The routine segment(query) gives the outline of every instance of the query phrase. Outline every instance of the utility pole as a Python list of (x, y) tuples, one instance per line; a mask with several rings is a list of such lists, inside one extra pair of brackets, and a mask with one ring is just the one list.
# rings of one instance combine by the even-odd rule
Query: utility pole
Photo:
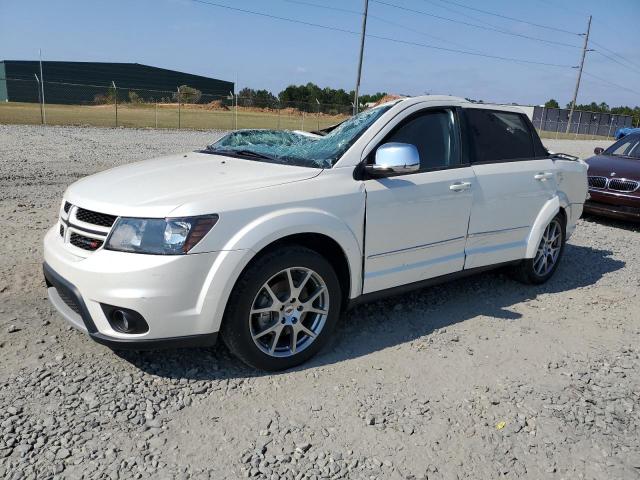
[(362, 27), (359, 60), (356, 85), (355, 87), (354, 102), (354, 106), (353, 113), (354, 115), (358, 113), (359, 97), (359, 89), (361, 81), (361, 77), (363, 60), (364, 47), (365, 43), (366, 31), (366, 27), (368, 12), (368, 0), (364, 0), (364, 10)]
[(573, 115), (577, 99), (582, 74), (585, 60), (586, 54), (589, 51), (588, 46), (592, 17), (590, 14), (588, 21), (588, 25), (585, 37), (579, 69), (576, 85), (568, 119), (566, 131), (567, 135), (569, 133)]

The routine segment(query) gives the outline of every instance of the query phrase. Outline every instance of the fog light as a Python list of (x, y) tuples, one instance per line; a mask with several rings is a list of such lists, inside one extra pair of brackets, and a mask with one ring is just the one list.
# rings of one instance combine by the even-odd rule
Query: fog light
[(112, 314), (112, 319), (115, 329), (124, 333), (129, 333), (130, 329), (130, 326), (127, 313), (121, 310), (115, 310)]
[(101, 306), (110, 325), (115, 331), (127, 334), (140, 334), (148, 332), (149, 328), (147, 323), (143, 317), (139, 313), (129, 309), (103, 304)]

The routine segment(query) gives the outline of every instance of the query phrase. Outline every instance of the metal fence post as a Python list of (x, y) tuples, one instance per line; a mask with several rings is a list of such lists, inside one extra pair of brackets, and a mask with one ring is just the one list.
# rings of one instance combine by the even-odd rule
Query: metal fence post
[(545, 107), (543, 105), (540, 120), (540, 134), (543, 130), (543, 124), (545, 111)]
[(575, 139), (577, 139), (580, 131), (581, 125), (582, 110), (579, 113), (579, 118), (577, 123), (576, 132), (574, 138)]
[(158, 126), (158, 104), (156, 101), (155, 106), (155, 127), (157, 130)]
[(180, 87), (178, 87), (177, 90), (178, 111), (178, 129), (182, 128), (181, 127), (181, 94)]
[(607, 137), (608, 139), (611, 135), (611, 129), (613, 125), (613, 116), (614, 115), (610, 114), (610, 119), (608, 132)]
[(42, 52), (40, 48), (39, 53), (40, 58), (39, 60), (40, 76), (41, 94), (42, 104), (41, 102), (42, 108), (42, 120), (44, 125), (46, 125), (46, 114), (45, 99), (44, 80), (42, 60)]
[(281, 112), (282, 108), (281, 107), (280, 100), (278, 99), (277, 107), (278, 111), (277, 128), (279, 131), (281, 127)]
[(42, 100), (40, 84), (40, 81), (37, 75), (38, 74), (34, 74), (37, 83), (38, 101), (40, 107), (41, 119), (41, 124), (44, 125), (44, 116)]
[(117, 129), (118, 125), (118, 102), (117, 87), (114, 81), (112, 81), (112, 84), (114, 92), (114, 96), (115, 116), (115, 126)]

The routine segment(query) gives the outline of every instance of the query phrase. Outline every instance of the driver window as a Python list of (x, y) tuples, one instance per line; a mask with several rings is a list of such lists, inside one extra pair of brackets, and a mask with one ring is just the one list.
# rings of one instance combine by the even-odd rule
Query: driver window
[(455, 131), (454, 111), (444, 110), (442, 111), (432, 111), (421, 113), (406, 120), (385, 139), (384, 143), (395, 142), (412, 144), (416, 146), (420, 155), (421, 170), (444, 168), (460, 163)]

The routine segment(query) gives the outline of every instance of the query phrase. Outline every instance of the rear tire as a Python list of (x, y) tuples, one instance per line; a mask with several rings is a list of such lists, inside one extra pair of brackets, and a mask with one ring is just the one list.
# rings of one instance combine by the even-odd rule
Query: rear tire
[(559, 264), (563, 254), (566, 236), (566, 229), (564, 217), (560, 212), (553, 218), (545, 228), (534, 258), (522, 260), (514, 269), (514, 275), (517, 280), (526, 284), (542, 284), (549, 280), (555, 272)]
[(328, 341), (340, 315), (342, 297), (338, 278), (330, 263), (317, 252), (301, 246), (280, 247), (259, 257), (242, 273), (233, 290), (229, 300), (221, 330), (222, 339), (233, 354), (245, 363), (253, 368), (271, 371), (283, 370), (296, 366), (314, 356)]

